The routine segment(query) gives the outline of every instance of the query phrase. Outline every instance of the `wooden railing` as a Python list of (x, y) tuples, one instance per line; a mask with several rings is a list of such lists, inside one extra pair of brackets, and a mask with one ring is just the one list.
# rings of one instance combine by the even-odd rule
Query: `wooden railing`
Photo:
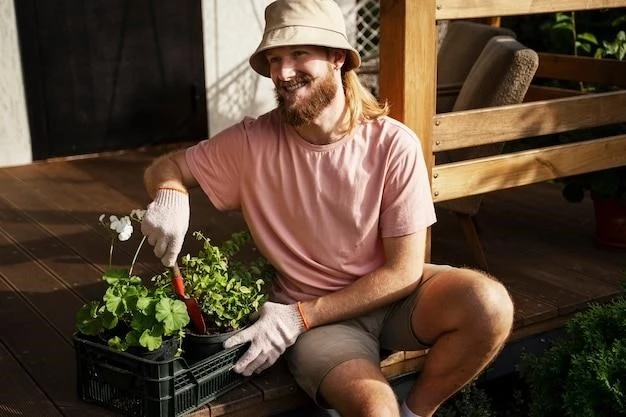
[[(436, 20), (471, 18), (498, 16), (520, 15), (563, 11), (582, 10), (623, 7), (625, 4), (623, 0), (508, 0), (437, 0), (434, 5), (436, 12)], [(427, 1), (424, 3), (431, 3)]]
[[(432, 173), (433, 198), (436, 202), (588, 172), (626, 165), (626, 135), (602, 137), (581, 142), (536, 148), (524, 151), (439, 165), (435, 164), (436, 152), (448, 150), (533, 137), (626, 122), (626, 90), (590, 94), (561, 88), (534, 86), (529, 90), (528, 98), (534, 101), (515, 105), (440, 114), (435, 114), (436, 87), (436, 20), (455, 19), (620, 7), (626, 6), (626, 0), (559, 0), (555, 1), (523, 0), (381, 0), (380, 55), (379, 74), (380, 96), (390, 101), (392, 116), (401, 119), (421, 137), (425, 156)], [(626, 62), (541, 53), (536, 79), (547, 78), (622, 87), (626, 87)]]

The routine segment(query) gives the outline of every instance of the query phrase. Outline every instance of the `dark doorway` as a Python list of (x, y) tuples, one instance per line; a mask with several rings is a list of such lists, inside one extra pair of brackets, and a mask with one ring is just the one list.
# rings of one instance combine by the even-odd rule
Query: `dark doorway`
[(207, 124), (203, 56), (201, 0), (19, 0), (15, 2), (32, 141), (33, 159), (39, 159), (201, 139), (207, 136)]

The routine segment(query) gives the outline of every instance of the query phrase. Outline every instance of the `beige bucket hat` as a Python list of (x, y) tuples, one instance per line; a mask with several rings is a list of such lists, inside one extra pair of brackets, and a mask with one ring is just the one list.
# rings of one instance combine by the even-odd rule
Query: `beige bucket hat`
[(263, 37), (258, 47), (249, 60), (251, 67), (259, 74), (266, 77), (270, 76), (269, 65), (263, 52), (271, 48), (298, 45), (312, 45), (343, 49), (347, 51), (346, 60), (342, 69), (346, 71), (359, 67), (361, 63), (360, 55), (350, 44), (347, 39), (344, 19), (340, 8), (334, 0), (277, 0), (267, 6), (265, 10), (265, 28)]

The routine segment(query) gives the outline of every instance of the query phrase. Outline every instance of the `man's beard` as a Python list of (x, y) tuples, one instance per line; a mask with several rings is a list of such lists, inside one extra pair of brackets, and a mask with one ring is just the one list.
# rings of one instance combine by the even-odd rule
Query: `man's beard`
[[(337, 86), (334, 79), (332, 67), (329, 63), (327, 74), (316, 81), (314, 78), (307, 74), (297, 74), (295, 78), (288, 82), (283, 82), (278, 85), (275, 90), (275, 94), (280, 111), (290, 125), (297, 127), (312, 123), (331, 102), (337, 93)], [(307, 83), (311, 90), (306, 97), (295, 99), (294, 103), (290, 105), (286, 104), (284, 99), (279, 92), (280, 87), (287, 85), (294, 85), (303, 82)]]

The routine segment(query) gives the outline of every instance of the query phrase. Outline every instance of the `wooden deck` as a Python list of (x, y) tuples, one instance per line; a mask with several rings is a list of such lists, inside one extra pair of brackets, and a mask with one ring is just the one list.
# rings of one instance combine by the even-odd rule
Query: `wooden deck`
[[(161, 150), (144, 150), (80, 159), (64, 160), (0, 169), (0, 365), (3, 381), (0, 393), (0, 415), (29, 415), (64, 416), (113, 415), (104, 409), (81, 402), (76, 396), (75, 363), (72, 342), (75, 313), (86, 300), (100, 298), (104, 289), (99, 276), (108, 264), (108, 240), (97, 224), (99, 213), (126, 214), (132, 209), (144, 207), (148, 201), (142, 186), (142, 170)], [(516, 328), (512, 340), (557, 327), (572, 314), (594, 301), (605, 301), (621, 293), (620, 281), (626, 269), (626, 254), (595, 247), (592, 236), (593, 222), (591, 203), (571, 204), (564, 201), (557, 186), (548, 183), (490, 193), (477, 217), (491, 272), (508, 286), (516, 303)], [(260, 416), (292, 408), (305, 400), (280, 365), (193, 414), (208, 416)], [(439, 211), (439, 221), (433, 228), (432, 261), (456, 264), (471, 264), (470, 253), (455, 217)], [(192, 192), (191, 230), (205, 230), (218, 242), (244, 226), (238, 213), (215, 213), (199, 190)], [(399, 353), (387, 361), (384, 368), (389, 377), (403, 373), (421, 359), (420, 353)], [(146, 276), (161, 269), (149, 250), (143, 250), (136, 271)], [(114, 254), (118, 263), (129, 262), (139, 237), (138, 233)]]

